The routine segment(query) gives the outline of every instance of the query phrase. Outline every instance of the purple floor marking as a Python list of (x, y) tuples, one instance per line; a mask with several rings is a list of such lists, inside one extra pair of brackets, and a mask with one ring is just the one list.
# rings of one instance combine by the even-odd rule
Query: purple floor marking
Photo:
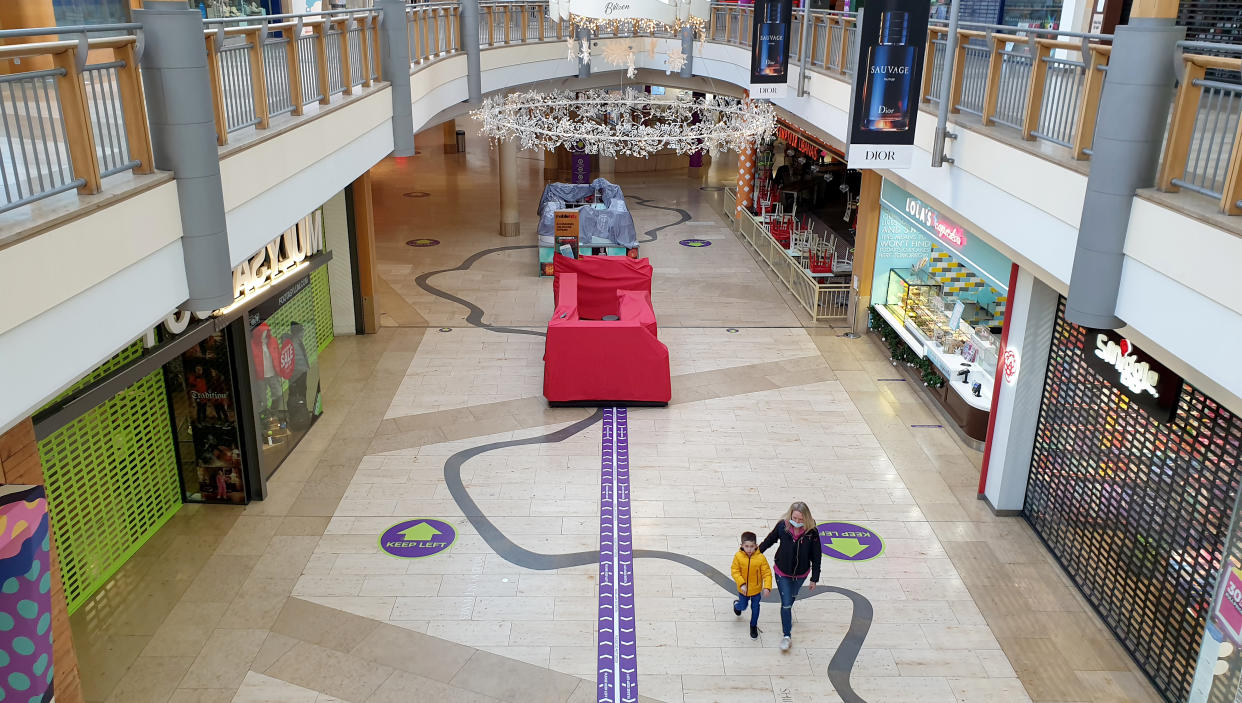
[(597, 703), (631, 703), (638, 700), (635, 623), (629, 478), (627, 411), (623, 408), (609, 408), (604, 410), (602, 434), (598, 642)]

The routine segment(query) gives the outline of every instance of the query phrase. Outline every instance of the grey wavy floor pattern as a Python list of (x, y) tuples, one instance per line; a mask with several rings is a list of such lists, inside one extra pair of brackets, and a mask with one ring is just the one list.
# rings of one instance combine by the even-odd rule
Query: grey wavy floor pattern
[[(462, 450), (450, 456), (444, 464), (444, 478), (453, 499), (488, 546), (504, 559), (521, 567), (538, 570), (549, 570), (598, 563), (599, 551), (584, 551), (562, 554), (543, 554), (518, 546), (486, 517), (472, 498), (461, 477), (461, 470), (466, 461), (488, 452), (509, 447), (561, 442), (601, 421), (604, 413), (601, 408), (590, 416), (556, 431), (535, 437), (489, 443)], [(867, 703), (852, 688), (850, 681), (851, 672), (870, 628), (874, 613), (873, 606), (866, 597), (852, 590), (829, 585), (821, 585), (814, 591), (805, 591), (798, 597), (806, 599), (825, 593), (835, 593), (850, 599), (852, 606), (852, 619), (846, 634), (829, 663), (828, 676), (831, 684), (845, 703)], [(633, 550), (634, 558), (663, 559), (679, 563), (693, 569), (714, 582), (731, 595), (735, 595), (736, 587), (731, 577), (702, 561), (689, 556), (661, 550)], [(763, 601), (779, 604), (779, 597), (770, 595)]]
[[(599, 550), (560, 554), (542, 554), (520, 547), (502, 533), (481, 511), (470, 495), (461, 478), (461, 466), (471, 458), (493, 450), (514, 446), (560, 442), (601, 421), (604, 412), (598, 409), (592, 416), (556, 431), (536, 437), (491, 443), (463, 450), (449, 457), (444, 466), (444, 477), (454, 500), (489, 547), (506, 560), (524, 568), (547, 570), (597, 563), (599, 559)], [(841, 595), (851, 600), (852, 614), (850, 626), (828, 665), (828, 679), (844, 703), (867, 703), (852, 688), (849, 677), (873, 621), (874, 607), (865, 596), (849, 589), (822, 584), (814, 591), (805, 591), (799, 597), (807, 599), (827, 592)], [(482, 257), (499, 252), (536, 249), (538, 245), (514, 245), (487, 249), (472, 254), (456, 267), (422, 273), (415, 278), (415, 284), (431, 295), (457, 303), (469, 310), (465, 321), (472, 326), (503, 334), (519, 334), (544, 337), (547, 333), (539, 330), (493, 325), (483, 322), (484, 310), (476, 304), (430, 284), (429, 279), (437, 274), (468, 270)], [(731, 577), (702, 561), (685, 555), (659, 550), (634, 550), (633, 557), (663, 559), (683, 564), (710, 579), (731, 595), (735, 594), (735, 585)], [(634, 197), (635, 203), (644, 207), (675, 212), (680, 216), (677, 221), (646, 230), (644, 243), (656, 242), (661, 230), (688, 222), (693, 218), (685, 209), (650, 204), (652, 199)], [(779, 603), (779, 596), (768, 596), (764, 602)]]
[(684, 209), (655, 205), (651, 204), (653, 199), (634, 197), (634, 201), (641, 206), (653, 209), (658, 209), (678, 213), (680, 217), (678, 221), (667, 224), (647, 230), (644, 233), (649, 239), (639, 241), (640, 244), (654, 242), (658, 240), (658, 235), (661, 230), (679, 225), (692, 220), (692, 216)]
[[(538, 245), (513, 245), (486, 249), (471, 255), (456, 267), (421, 273), (415, 279), (415, 284), (431, 295), (459, 304), (469, 310), (465, 321), (472, 326), (498, 333), (517, 334), (546, 337), (546, 332), (535, 329), (492, 325), (483, 321), (486, 311), (477, 304), (448, 292), (429, 283), (429, 278), (443, 273), (468, 270), (479, 260), (485, 256), (499, 252), (533, 249), (537, 249)], [(683, 209), (652, 205), (650, 199), (634, 198), (635, 203), (645, 207), (679, 213), (680, 220), (644, 231), (647, 238), (639, 243), (649, 243), (657, 241), (660, 230), (682, 224), (691, 220), (692, 216)]]
[(466, 271), (484, 256), (500, 252), (530, 249), (536, 249), (538, 245), (513, 245), (482, 250), (471, 255), (456, 267), (426, 272), (415, 277), (415, 283), (429, 294), (458, 304), (469, 310), (466, 319), (467, 323), (475, 327), (498, 333), (517, 334), (546, 337), (546, 332), (540, 330), (493, 325), (483, 322), (483, 316), (487, 313), (484, 309), (472, 302), (431, 285), (428, 280), (435, 275), (455, 271)]

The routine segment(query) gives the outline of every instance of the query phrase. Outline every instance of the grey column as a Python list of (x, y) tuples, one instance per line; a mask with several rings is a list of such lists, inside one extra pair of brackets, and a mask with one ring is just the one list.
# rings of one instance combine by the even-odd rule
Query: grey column
[(392, 126), (394, 141), (393, 156), (404, 157), (415, 155), (415, 145), (412, 118), (412, 97), (409, 77), (411, 63), (406, 12), (404, 0), (378, 0), (377, 5), (381, 11), (382, 68), (384, 77), (390, 82), (393, 113)]
[(499, 147), (500, 212), (500, 235), (506, 237), (515, 237), (520, 235), (520, 226), (517, 187), (518, 172), (517, 165), (517, 139), (505, 139), (500, 142)]
[(146, 44), (141, 63), (154, 157), (155, 168), (174, 172), (183, 232), (182, 242), (189, 297), (183, 308), (191, 310), (214, 310), (233, 303), (232, 272), (220, 174), (212, 98), (201, 16), (197, 10), (188, 10), (185, 2), (146, 0), (143, 9), (133, 11), (134, 20), (142, 24)]
[(1060, 295), (1025, 269), (1019, 269), (1016, 288), (1008, 292), (1009, 308), (1006, 321), (1007, 333), (1007, 348), (1017, 351), (1020, 366), (1012, 382), (1002, 379), (995, 403), (988, 467), (984, 496), (993, 510), (1000, 514), (1011, 515), (1022, 510), (1032, 457), (1037, 422), (1049, 360), (1050, 347)]
[(1115, 314), (1123, 260), (1123, 251), (1133, 197), (1138, 188), (1154, 186), (1163, 133), (1174, 93), (1176, 43), (1184, 38), (1185, 28), (1175, 26), (1172, 19), (1136, 18), (1116, 29), (1107, 77), (1102, 90), (1090, 169), (1070, 283), (1066, 314), (1067, 320), (1087, 327), (1116, 329), (1125, 325)]
[(693, 77), (693, 53), (694, 31), (692, 27), (687, 26), (682, 28), (681, 33), (681, 50), (685, 56), (686, 61), (679, 73), (680, 77), (685, 78), (689, 78)]
[(589, 77), (591, 71), (590, 64), (583, 61), (581, 57), (581, 45), (584, 40), (590, 41), (591, 37), (590, 30), (583, 28), (578, 28), (575, 35), (577, 40), (579, 56), (578, 63), (578, 78), (584, 79)]
[(460, 31), (461, 43), (467, 58), (467, 76), (468, 100), (471, 105), (479, 105), (482, 99), (481, 80), (481, 65), (479, 20), (480, 14), (478, 0), (460, 0)]

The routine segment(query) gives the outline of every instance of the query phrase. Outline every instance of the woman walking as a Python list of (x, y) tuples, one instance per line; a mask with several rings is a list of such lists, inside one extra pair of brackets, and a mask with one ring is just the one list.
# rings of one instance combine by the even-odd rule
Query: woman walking
[(822, 554), (819, 535), (809, 508), (803, 501), (793, 502), (782, 518), (758, 547), (760, 552), (765, 551), (774, 544), (779, 543), (773, 564), (781, 605), (781, 616), (783, 635), (780, 645), (781, 651), (787, 651), (791, 645), (792, 617), (792, 606), (798, 592), (806, 579), (810, 576), (809, 590), (814, 590), (819, 580)]

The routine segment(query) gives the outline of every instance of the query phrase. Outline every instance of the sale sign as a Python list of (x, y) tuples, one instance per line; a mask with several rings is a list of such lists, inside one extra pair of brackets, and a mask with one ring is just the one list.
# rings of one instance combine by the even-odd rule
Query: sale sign
[(1219, 596), (1214, 617), (1221, 630), (1229, 640), (1235, 644), (1242, 644), (1242, 570), (1235, 568), (1230, 568), (1227, 574), (1224, 588)]

